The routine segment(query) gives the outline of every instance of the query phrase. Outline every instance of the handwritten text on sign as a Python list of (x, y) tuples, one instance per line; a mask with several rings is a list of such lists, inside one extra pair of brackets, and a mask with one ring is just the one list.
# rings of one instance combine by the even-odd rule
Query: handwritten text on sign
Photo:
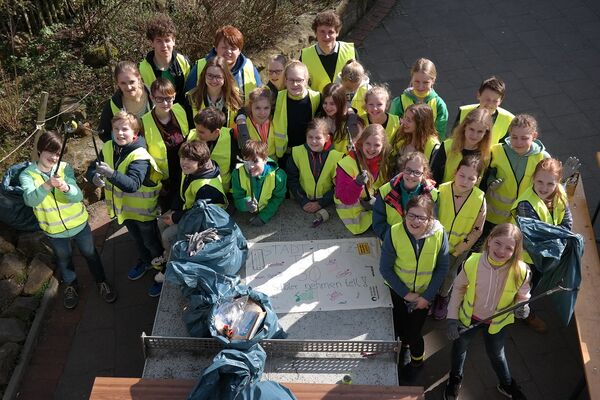
[(291, 242), (251, 243), (246, 268), (246, 282), (255, 289), (269, 295), (275, 311), (279, 313), (294, 312), (345, 310), (384, 307), (391, 307), (390, 293), (379, 273), (380, 244), (375, 238)]

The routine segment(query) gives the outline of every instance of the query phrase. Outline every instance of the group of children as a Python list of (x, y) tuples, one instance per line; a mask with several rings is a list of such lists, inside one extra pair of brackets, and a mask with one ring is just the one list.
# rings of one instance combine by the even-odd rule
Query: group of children
[[(448, 111), (442, 98), (433, 89), (437, 76), (434, 63), (421, 57), (410, 71), (410, 87), (393, 100), (385, 85), (371, 85), (353, 44), (337, 40), (342, 22), (333, 11), (318, 13), (313, 26), (318, 43), (302, 50), (300, 60), (289, 61), (279, 54), (268, 62), (268, 84), (264, 86), (251, 60), (241, 53), (244, 43), (242, 33), (231, 25), (217, 29), (213, 49), (192, 66), (186, 57), (174, 50), (176, 31), (170, 18), (161, 14), (149, 23), (147, 35), (153, 49), (138, 66), (126, 60), (115, 66), (116, 91), (103, 110), (99, 132), (104, 143), (99, 159), (89, 166), (88, 179), (105, 190), (108, 214), (127, 227), (138, 247), (139, 261), (128, 273), (129, 280), (140, 279), (148, 270), (158, 270), (149, 295), (160, 296), (164, 266), (177, 231), (177, 222), (200, 198), (225, 208), (251, 214), (250, 224), (258, 227), (270, 222), (288, 193), (307, 214), (322, 213), (332, 205), (349, 232), (360, 234), (371, 228), (382, 241), (381, 273), (391, 289), (396, 333), (402, 340), (404, 362), (399, 375), (405, 381), (424, 364), (424, 344), (421, 331), (427, 315), (448, 320), (448, 336), (453, 339), (452, 368), (444, 398), (458, 398), (467, 346), (476, 330), (484, 331), (487, 351), (500, 381), (498, 390), (511, 399), (526, 398), (510, 375), (504, 352), (504, 327), (514, 320), (512, 314), (486, 321), (496, 311), (530, 297), (532, 268), (522, 261), (522, 236), (513, 219), (519, 215), (570, 228), (571, 216), (561, 183), (561, 162), (550, 158), (539, 139), (536, 120), (527, 114), (514, 115), (500, 107), (506, 88), (496, 76), (483, 81), (477, 93), (478, 103), (461, 107), (450, 136), (446, 138)], [(85, 209), (70, 166), (57, 162), (61, 141), (56, 134), (46, 132), (38, 143), (39, 159), (21, 175), (26, 202), (33, 207), (43, 230), (50, 236), (66, 286), (64, 297), (65, 308), (75, 308), (78, 288), (70, 257), (70, 238), (75, 239), (98, 282), (100, 293), (107, 302), (116, 300), (116, 292), (106, 283), (101, 262), (93, 246)], [(539, 330), (546, 329), (539, 317), (527, 319)], [(463, 329), (479, 321), (484, 323), (462, 335)], [(528, 313), (526, 306), (518, 312), (524, 319)]]

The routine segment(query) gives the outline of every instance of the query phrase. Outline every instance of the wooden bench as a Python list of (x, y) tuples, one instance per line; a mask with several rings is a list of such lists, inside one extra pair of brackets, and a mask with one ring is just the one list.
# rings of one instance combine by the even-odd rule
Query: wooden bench
[(574, 222), (573, 231), (582, 235), (585, 240), (585, 250), (582, 258), (581, 267), (582, 281), (575, 308), (575, 318), (579, 339), (587, 387), (590, 399), (600, 399), (600, 335), (597, 330), (600, 323), (600, 307), (598, 307), (598, 298), (600, 294), (600, 262), (593, 229), (590, 219), (587, 201), (585, 197), (583, 184), (580, 178), (574, 194), (569, 200)]
[[(197, 382), (196, 380), (165, 379), (115, 378), (105, 377), (96, 377), (89, 400), (169, 400), (186, 399)], [(330, 384), (284, 383), (284, 385), (292, 391), (298, 400), (315, 400), (319, 399), (328, 400), (348, 400), (352, 399), (367, 400), (420, 400), (424, 399), (423, 387), (354, 385)]]

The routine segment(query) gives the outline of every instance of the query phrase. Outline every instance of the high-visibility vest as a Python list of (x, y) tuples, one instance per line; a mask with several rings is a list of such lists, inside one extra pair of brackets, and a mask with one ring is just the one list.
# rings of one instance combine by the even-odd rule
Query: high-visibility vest
[[(269, 129), (267, 139), (268, 153), (269, 157), (273, 158), (276, 157), (275, 147), (275, 143), (274, 126), (271, 120), (269, 124)], [(254, 125), (251, 118), (247, 118), (246, 124), (249, 134), (250, 139), (258, 141), (263, 142), (262, 138), (256, 127)]]
[(472, 230), (482, 205), (485, 200), (485, 194), (477, 187), (473, 187), (467, 198), (459, 210), (455, 210), (454, 203), (454, 195), (451, 181), (438, 186), (439, 195), (438, 212), (438, 218), (441, 223), (448, 234), (449, 249), (452, 254), (456, 246), (463, 242)]
[[(439, 147), (440, 143), (438, 137), (429, 137), (425, 143), (425, 147), (423, 153), (428, 161), (430, 161), (434, 151)], [(392, 149), (394, 156), (397, 155), (404, 144), (404, 140), (398, 141), (397, 148)], [(393, 141), (393, 137), (389, 138), (390, 142)]]
[(491, 151), (491, 159), (490, 168), (496, 168), (496, 177), (503, 179), (502, 183), (494, 189), (489, 189), (486, 194), (487, 210), (487, 215), (486, 220), (494, 224), (498, 224), (506, 222), (510, 222), (512, 205), (521, 193), (532, 184), (532, 179), (535, 168), (539, 161), (544, 158), (543, 152), (528, 156), (524, 175), (520, 182), (517, 182), (515, 175), (505, 151), (503, 144), (497, 144), (492, 146)]
[[(332, 82), (332, 81), (322, 64), (316, 49), (317, 43), (315, 45), (302, 49), (301, 54), (302, 61), (306, 66), (309, 72), (311, 89), (320, 92), (322, 92), (326, 85)], [(335, 79), (349, 59), (356, 59), (356, 53), (353, 43), (339, 41), (340, 44), (337, 59), (335, 70), (333, 76)]]
[(211, 186), (216, 189), (221, 193), (222, 193), (226, 203), (220, 204), (216, 204), (223, 208), (227, 208), (228, 202), (223, 187), (220, 175), (214, 178), (204, 179), (196, 179), (190, 182), (184, 193), (184, 181), (187, 175), (182, 175), (180, 186), (180, 198), (184, 201), (183, 210), (191, 209), (196, 200), (196, 194), (203, 186), (207, 185)]
[[(507, 132), (512, 119), (514, 119), (514, 115), (508, 111), (498, 106), (497, 110), (498, 114), (495, 121), (492, 127), (492, 144), (497, 144), (505, 136)], [(463, 121), (467, 114), (471, 111), (479, 107), (479, 104), (472, 104), (470, 105), (461, 106), (460, 109), (459, 123)]]
[[(230, 192), (231, 178), (231, 173), (230, 169), (231, 163), (231, 134), (229, 128), (221, 128), (219, 136), (215, 145), (212, 150), (210, 158), (217, 163), (220, 169), (220, 175), (223, 187), (226, 193)], [(192, 129), (189, 134), (188, 140), (198, 140), (196, 129)]]
[[(387, 122), (385, 128), (387, 138), (389, 144), (390, 143), (400, 126), (400, 120), (398, 116), (390, 113), (386, 113), (387, 117)], [(363, 120), (365, 127), (371, 124), (367, 114), (364, 113)]]
[[(480, 253), (473, 253), (465, 262), (463, 266), (468, 283), (465, 295), (459, 308), (459, 319), (464, 326), (470, 326), (474, 307), (477, 277), (477, 272), (482, 254)], [(523, 262), (519, 260), (519, 284), (515, 283), (514, 273), (512, 267), (508, 272), (503, 290), (496, 308), (496, 313), (515, 304), (515, 298), (521, 286), (524, 284), (527, 277), (527, 265)], [(510, 312), (492, 319), (488, 329), (488, 333), (493, 334), (497, 333), (505, 326), (514, 322), (514, 313)], [(489, 316), (476, 316), (480, 318), (484, 318)]]
[[(260, 197), (257, 199), (258, 203), (258, 213), (265, 208), (271, 198), (276, 185), (276, 173), (279, 168), (274, 168), (264, 177), (260, 193)], [(252, 187), (251, 179), (243, 165), (237, 168), (239, 172), (240, 185), (248, 197), (255, 198)]]
[[(165, 180), (169, 178), (168, 162), (167, 157), (167, 149), (159, 129), (151, 112), (147, 112), (142, 118), (142, 122), (144, 130), (144, 136), (146, 140), (148, 152), (154, 159), (162, 175), (162, 179)], [(181, 130), (182, 135), (185, 140), (189, 133), (189, 128), (186, 113), (183, 107), (178, 104), (173, 104), (172, 110), (176, 120)]]
[[(287, 107), (287, 90), (286, 89), (278, 91), (273, 122), (274, 130), (275, 148), (276, 156), (279, 158), (283, 157), (287, 149), (288, 137), (287, 132), (288, 128)], [(314, 116), (320, 103), (320, 94), (319, 92), (308, 89), (308, 94), (312, 109), (312, 115)]]
[[(105, 193), (107, 207), (109, 216), (112, 218), (116, 217), (119, 224), (122, 224), (124, 220), (149, 221), (155, 219), (158, 215), (158, 196), (162, 185), (160, 181), (156, 182), (156, 186), (147, 186), (142, 184), (136, 192), (132, 193), (128, 193), (124, 192), (116, 186), (106, 180)], [(108, 141), (103, 144), (102, 152), (104, 160), (110, 167), (123, 174), (125, 174), (130, 163), (137, 160), (149, 160), (151, 168), (155, 170), (157, 174), (161, 173), (155, 161), (145, 148), (138, 148), (128, 154), (116, 169), (115, 167), (113, 149), (113, 141)]]
[[(443, 178), (441, 183), (449, 182), (453, 180), (456, 172), (460, 163), (463, 158), (462, 152), (458, 152), (452, 151), (453, 139), (449, 138), (444, 141), (444, 149), (446, 157), (446, 162), (444, 168), (444, 173)], [(486, 169), (488, 168), (490, 159), (486, 160), (483, 160)], [(481, 185), (481, 181), (477, 186)]]
[(365, 103), (365, 96), (369, 88), (367, 84), (359, 86), (359, 87), (353, 97), (351, 103), (352, 108), (356, 109), (357, 114), (360, 118), (365, 119), (366, 114)]
[[(143, 81), (146, 86), (150, 87), (156, 78), (152, 65), (144, 58), (139, 64), (139, 71)], [(185, 80), (189, 74), (190, 66), (188, 62), (182, 54), (177, 53), (176, 57), (176, 61), (179, 65), (183, 73)]]
[(292, 158), (299, 171), (299, 176), (300, 184), (307, 196), (312, 201), (321, 199), (325, 193), (329, 192), (333, 188), (335, 172), (338, 162), (344, 155), (335, 150), (330, 150), (321, 172), (316, 181), (314, 176), (311, 171), (308, 151), (304, 145), (300, 145), (292, 148)]
[[(379, 188), (379, 193), (385, 205), (386, 221), (390, 227), (398, 223), (403, 222), (403, 214), (395, 207), (389, 204), (386, 200), (386, 196), (391, 192), (392, 188), (398, 185), (402, 176), (398, 175), (388, 182)], [(428, 185), (425, 187), (431, 188), (431, 190), (424, 189), (421, 194), (429, 194), (434, 202), (437, 202), (438, 198), (438, 190), (434, 187), (435, 183), (434, 181), (428, 180)], [(399, 198), (397, 202), (401, 202), (401, 194), (398, 193)], [(400, 203), (396, 205), (401, 208)]]
[[(411, 97), (404, 93), (402, 93), (400, 97), (402, 105), (404, 112), (405, 112), (408, 107), (413, 104), (414, 104), (414, 100)], [(436, 121), (437, 117), (437, 97), (433, 95), (429, 101), (425, 103), (431, 107), (433, 114), (433, 118), (434, 122)], [(445, 134), (442, 132), (437, 132), (441, 135)]]
[(436, 231), (431, 235), (425, 238), (422, 248), (417, 258), (403, 222), (392, 226), (390, 230), (391, 240), (396, 253), (396, 257), (394, 265), (394, 271), (401, 281), (406, 285), (410, 292), (423, 294), (427, 288), (431, 280), (437, 261), (438, 254), (443, 243), (444, 235), (444, 231), (440, 229)]
[[(49, 194), (37, 205), (33, 208), (33, 212), (37, 219), (41, 229), (48, 234), (53, 235), (59, 234), (67, 230), (75, 228), (85, 223), (88, 219), (88, 214), (86, 209), (82, 202), (70, 202), (63, 192), (54, 187)], [(34, 184), (38, 187), (45, 183), (46, 179), (43, 175), (35, 171), (29, 169), (25, 171), (32, 177)], [(58, 176), (64, 178), (65, 174), (64, 171), (67, 164), (61, 161), (57, 171)]]
[[(334, 196), (334, 202), (336, 206), (336, 212), (348, 230), (354, 234), (359, 234), (364, 232), (372, 225), (372, 210), (365, 210), (357, 199), (357, 202), (351, 205), (347, 205), (341, 202), (338, 198)], [(349, 156), (344, 157), (338, 162), (338, 166), (344, 170), (349, 176), (354, 177), (358, 176), (359, 170), (355, 159)], [(371, 187), (371, 196), (374, 196), (377, 190), (383, 182), (381, 175), (379, 175), (377, 179)], [(365, 193), (364, 188), (361, 194), (361, 198), (365, 198)]]
[[(526, 202), (530, 204), (538, 216), (540, 221), (557, 226), (561, 224), (564, 218), (566, 206), (567, 206), (564, 201), (567, 197), (562, 185), (559, 184), (557, 188), (562, 196), (555, 196), (554, 207), (552, 213), (548, 208), (545, 203), (534, 191), (532, 185), (522, 193), (514, 203), (512, 207), (512, 214), (513, 218), (516, 218), (516, 212), (519, 203)], [(523, 250), (522, 259), (529, 264), (533, 264), (531, 257), (527, 251)]]
[[(244, 105), (248, 103), (249, 95), (257, 86), (257, 84), (254, 73), (254, 66), (252, 62), (249, 58), (246, 58), (243, 66), (242, 71), (243, 87), (238, 87), (241, 96), (244, 101)], [(200, 84), (200, 77), (201, 73), (204, 69), (207, 63), (207, 58), (202, 58), (197, 61), (196, 65), (196, 69), (197, 79), (196, 86)], [(236, 82), (237, 85), (237, 79)]]
[[(233, 128), (235, 125), (235, 119), (237, 112), (229, 109), (229, 107), (226, 107), (225, 118), (225, 127), (229, 128)], [(194, 102), (188, 97), (189, 103), (192, 109), (192, 115), (195, 116), (201, 111), (207, 107), (204, 101), (204, 99), (200, 105), (200, 108), (198, 109)], [(238, 90), (237, 87), (233, 89)]]

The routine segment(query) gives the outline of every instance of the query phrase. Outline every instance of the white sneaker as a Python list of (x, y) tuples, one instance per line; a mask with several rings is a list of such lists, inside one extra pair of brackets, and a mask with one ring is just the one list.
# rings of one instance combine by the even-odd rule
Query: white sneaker
[(164, 273), (160, 272), (159, 272), (155, 275), (154, 280), (157, 283), (163, 283), (165, 281), (165, 277)]

